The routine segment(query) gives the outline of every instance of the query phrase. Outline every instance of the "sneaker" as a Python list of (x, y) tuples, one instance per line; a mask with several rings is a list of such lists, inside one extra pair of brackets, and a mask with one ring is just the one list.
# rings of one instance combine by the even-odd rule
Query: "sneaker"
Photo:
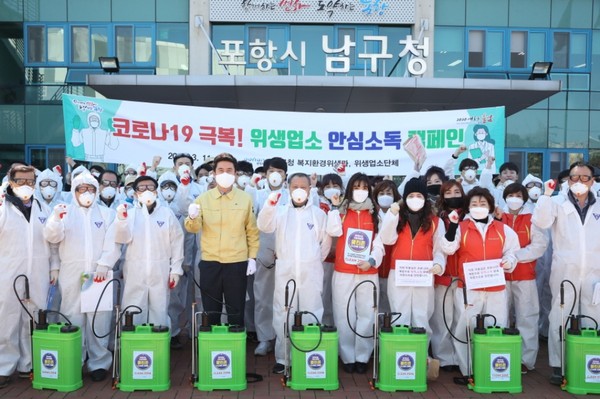
[(170, 342), (170, 348), (173, 349), (181, 349), (183, 346), (181, 342), (180, 341), (179, 336), (172, 336)]
[(31, 372), (27, 371), (23, 372), (24, 371), (19, 371), (18, 374), (18, 378), (23, 379), (30, 379), (31, 377)]
[(276, 363), (273, 367), (272, 372), (275, 374), (283, 374), (285, 370), (285, 366), (284, 365), (280, 363)]
[(523, 364), (521, 366), (521, 374), (524, 375), (528, 373), (529, 369)]
[(368, 364), (367, 363), (357, 362), (355, 364), (355, 372), (359, 374), (366, 374), (368, 368)]
[(93, 382), (99, 382), (105, 380), (107, 376), (107, 371), (104, 369), (98, 369), (91, 371), (90, 375)]
[(342, 367), (345, 372), (350, 374), (355, 372), (355, 363), (344, 363)]
[(554, 367), (552, 368), (553, 372), (550, 378), (550, 382), (551, 384), (560, 386), (563, 382), (562, 372), (560, 367)]
[(268, 352), (272, 352), (274, 348), (273, 349), (274, 346), (272, 341), (263, 341), (259, 343), (254, 352), (255, 356), (266, 356)]
[(0, 389), (7, 387), (10, 381), (10, 378), (7, 376), (0, 376)]
[(470, 380), (468, 376), (463, 376), (459, 377), (455, 377), (453, 378), (453, 382), (458, 385), (461, 385), (466, 386), (469, 384)]

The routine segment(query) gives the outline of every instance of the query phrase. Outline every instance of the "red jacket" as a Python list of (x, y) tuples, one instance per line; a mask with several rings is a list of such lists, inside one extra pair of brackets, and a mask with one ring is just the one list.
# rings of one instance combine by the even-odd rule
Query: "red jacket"
[[(515, 215), (505, 212), (501, 221), (513, 229), (517, 234), (521, 248), (528, 246), (531, 242), (531, 222), (532, 214), (525, 214)], [(505, 273), (505, 277), (507, 281), (514, 281), (533, 280), (536, 276), (535, 269), (536, 265), (536, 261), (529, 262), (518, 263), (516, 267), (512, 273)]]
[[(356, 274), (377, 274), (377, 268), (370, 268), (369, 270), (365, 271), (360, 270), (355, 264), (348, 264), (344, 262), (344, 255), (348, 229), (351, 228), (374, 231), (373, 219), (372, 214), (365, 210), (361, 211), (355, 211), (351, 209), (347, 209), (347, 213), (345, 215), (341, 215), (342, 219), (342, 227), (343, 233), (341, 237), (339, 237), (336, 247), (335, 266), (334, 270), (338, 272)], [(374, 233), (372, 239), (373, 239), (375, 234)]]
[(432, 227), (425, 233), (420, 227), (413, 239), (411, 229), (407, 222), (403, 229), (398, 233), (398, 238), (393, 247), (392, 254), (391, 269), (395, 269), (395, 260), (433, 260), (433, 237), (439, 223), (439, 217), (432, 217)]

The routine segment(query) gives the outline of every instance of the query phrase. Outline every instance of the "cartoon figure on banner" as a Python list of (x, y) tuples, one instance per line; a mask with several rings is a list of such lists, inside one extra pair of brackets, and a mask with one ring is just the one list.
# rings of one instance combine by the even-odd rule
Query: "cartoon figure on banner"
[[(468, 157), (474, 160), (478, 163), (479, 167), (478, 169), (484, 169), (487, 161), (488, 157), (495, 157), (495, 140), (491, 138), (488, 127), (482, 124), (478, 124), (473, 127), (473, 135), (475, 142), (469, 145), (468, 150)], [(495, 170), (496, 166), (494, 162), (491, 169)]]
[(83, 144), (85, 155), (85, 160), (99, 162), (103, 162), (106, 148), (115, 151), (118, 147), (118, 139), (112, 135), (110, 130), (101, 129), (101, 117), (99, 113), (92, 111), (87, 114), (88, 127), (80, 129), (81, 125), (81, 119), (79, 115), (75, 115), (73, 119), (73, 126), (71, 140), (73, 146), (78, 147)]

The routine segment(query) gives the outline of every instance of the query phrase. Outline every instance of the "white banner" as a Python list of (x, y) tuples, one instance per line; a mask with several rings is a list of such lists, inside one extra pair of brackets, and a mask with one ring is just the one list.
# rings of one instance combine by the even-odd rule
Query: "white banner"
[(433, 284), (433, 274), (428, 271), (433, 267), (433, 261), (422, 261), (400, 260), (396, 260), (395, 265), (395, 286), (431, 287)]
[(474, 262), (465, 262), (463, 265), (466, 287), (471, 290), (498, 286), (502, 286), (506, 284), (504, 270), (500, 265), (502, 259), (492, 259), (494, 260), (489, 260)]

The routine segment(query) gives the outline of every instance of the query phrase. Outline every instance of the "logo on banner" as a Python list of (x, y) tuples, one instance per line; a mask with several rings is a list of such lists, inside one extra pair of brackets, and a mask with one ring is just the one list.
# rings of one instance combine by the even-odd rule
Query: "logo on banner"
[(600, 358), (596, 357), (593, 357), (587, 361), (587, 368), (590, 373), (596, 374), (600, 374)]
[(152, 360), (151, 358), (148, 354), (142, 353), (135, 357), (134, 363), (135, 367), (139, 370), (144, 371), (148, 370), (152, 365)]
[(47, 219), (48, 218), (42, 217), (38, 217), (39, 221), (40, 219), (41, 224), (44, 224)]
[(396, 352), (396, 379), (401, 380), (412, 380), (416, 379), (416, 352)]
[(231, 364), (231, 360), (227, 354), (223, 353), (220, 353), (215, 356), (214, 355), (213, 364), (216, 369), (223, 370), (228, 368)]
[(508, 371), (509, 364), (508, 359), (502, 356), (498, 356), (493, 360), (492, 364), (493, 370), (499, 373), (504, 373), (507, 369)]
[(510, 354), (490, 354), (490, 381), (510, 381), (511, 377), (510, 370)]
[(211, 351), (212, 365), (212, 379), (229, 379), (233, 377), (232, 370), (232, 351)]
[(95, 222), (95, 225), (98, 227), (96, 228), (100, 228), (103, 224), (103, 222)]
[(165, 222), (163, 221), (157, 221), (158, 226), (161, 227), (163, 226)]
[(133, 379), (146, 380), (153, 378), (153, 351), (133, 351)]
[(41, 364), (40, 373), (42, 378), (55, 379), (59, 379), (59, 374), (58, 351), (41, 350)]
[(51, 353), (44, 353), (42, 356), (42, 364), (44, 368), (48, 370), (52, 370), (56, 368), (57, 362), (57, 358)]
[(308, 367), (313, 370), (320, 370), (324, 365), (324, 357), (317, 353), (314, 353), (309, 356), (308, 355), (307, 363)]
[(401, 370), (406, 371), (411, 370), (414, 366), (415, 362), (413, 357), (407, 354), (400, 356), (398, 360), (398, 366)]
[(306, 362), (305, 371), (305, 377), (309, 379), (325, 379), (327, 375), (326, 374), (326, 351), (314, 351), (312, 352), (306, 353), (305, 358)]
[(357, 230), (348, 235), (347, 244), (349, 248), (353, 251), (358, 253), (363, 252), (370, 249), (370, 239), (363, 231)]

